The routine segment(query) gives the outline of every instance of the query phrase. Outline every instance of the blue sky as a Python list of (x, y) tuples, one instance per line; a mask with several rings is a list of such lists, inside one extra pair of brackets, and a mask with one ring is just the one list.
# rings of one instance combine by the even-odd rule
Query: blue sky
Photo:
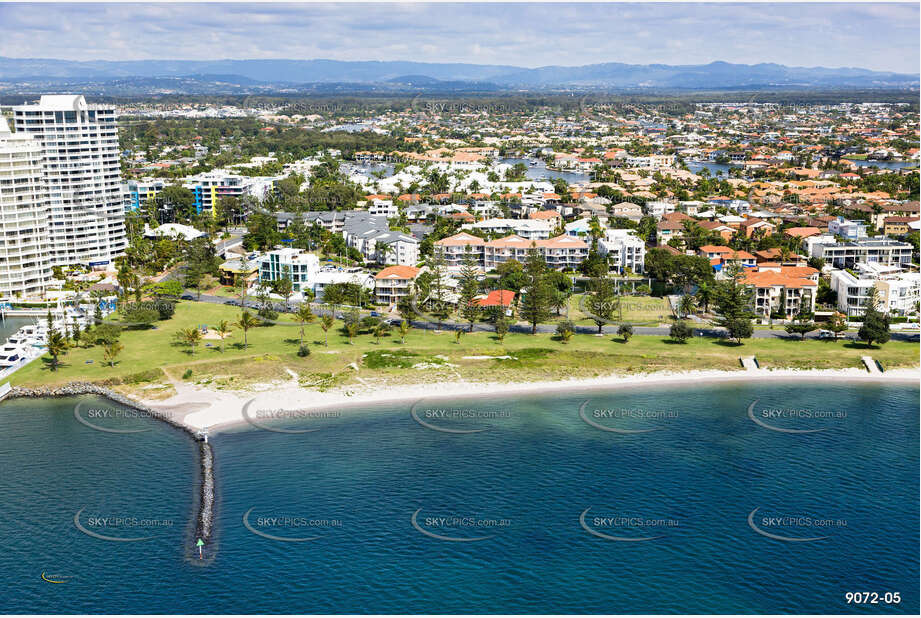
[(919, 4), (915, 3), (814, 4), (759, 3), (753, 4), (298, 4), (0, 4), (0, 56), (123, 60), (169, 58), (177, 59), (270, 58), (361, 60), (407, 60), (527, 66), (592, 64), (602, 62), (694, 64), (719, 60), (742, 63), (774, 62), (794, 66), (857, 67), (919, 74)]

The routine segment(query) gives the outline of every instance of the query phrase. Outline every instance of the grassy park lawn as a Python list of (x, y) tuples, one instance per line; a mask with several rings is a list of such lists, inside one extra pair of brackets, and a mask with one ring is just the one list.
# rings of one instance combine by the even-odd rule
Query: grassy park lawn
[[(647, 296), (624, 296), (621, 301), (621, 313), (612, 317), (613, 322), (627, 322), (640, 326), (657, 326), (661, 323), (667, 323), (672, 315), (666, 298)], [(594, 326), (595, 322), (587, 316), (580, 306), (584, 294), (574, 294), (569, 300), (569, 311), (570, 319), (577, 325)]]
[(219, 285), (208, 290), (203, 290), (203, 293), (210, 295), (218, 296), (230, 299), (239, 299), (240, 295), (239, 290), (230, 286)]
[(626, 343), (614, 336), (575, 335), (567, 345), (548, 334), (533, 335), (510, 333), (501, 344), (492, 332), (465, 333), (457, 344), (453, 332), (412, 330), (402, 345), (395, 329), (378, 343), (371, 334), (360, 334), (350, 345), (339, 320), (329, 333), (329, 347), (324, 346), (324, 334), (317, 322), (307, 326), (304, 339), (312, 351), (307, 358), (298, 357), (299, 327), (288, 319), (284, 323), (249, 330), (247, 349), (242, 346), (242, 331), (236, 329), (227, 339), (222, 353), (219, 340), (203, 340), (192, 354), (188, 346), (177, 344), (173, 335), (179, 328), (237, 320), (240, 310), (236, 307), (188, 301), (179, 304), (174, 318), (151, 330), (125, 330), (121, 338), (124, 349), (113, 368), (104, 364), (101, 346), (71, 348), (61, 359), (62, 363), (56, 371), (51, 371), (46, 358), (35, 361), (12, 376), (13, 385), (49, 385), (81, 380), (111, 384), (129, 392), (157, 392), (158, 385), (181, 379), (190, 370), (188, 380), (218, 388), (244, 389), (251, 386), (296, 381), (304, 387), (326, 388), (359, 384), (385, 384), (466, 380), (475, 381), (527, 381), (601, 376), (616, 373), (740, 368), (739, 356), (755, 355), (763, 368), (834, 368), (862, 367), (860, 357), (869, 353), (886, 368), (918, 366), (918, 344), (896, 340), (868, 351), (863, 345), (849, 342), (748, 339), (740, 347), (720, 340), (697, 338), (685, 344), (675, 344), (660, 336), (635, 336)]

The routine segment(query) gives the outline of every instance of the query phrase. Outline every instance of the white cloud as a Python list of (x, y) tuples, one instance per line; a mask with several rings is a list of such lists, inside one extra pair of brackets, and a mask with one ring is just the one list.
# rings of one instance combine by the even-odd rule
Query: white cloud
[(89, 60), (267, 58), (465, 62), (527, 66), (572, 65), (607, 62), (691, 64), (722, 60), (747, 63), (770, 62), (801, 66), (854, 66), (918, 73), (919, 43), (919, 8), (917, 4), (309, 4), (232, 4), (0, 4), (0, 55), (19, 57), (56, 57)]

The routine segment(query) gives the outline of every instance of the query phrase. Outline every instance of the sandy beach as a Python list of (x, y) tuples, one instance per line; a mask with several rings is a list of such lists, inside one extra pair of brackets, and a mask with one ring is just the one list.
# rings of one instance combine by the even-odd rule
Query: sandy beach
[(296, 382), (273, 384), (247, 391), (212, 390), (192, 384), (176, 383), (177, 394), (167, 399), (141, 402), (151, 407), (168, 413), (192, 430), (207, 429), (211, 432), (248, 422), (245, 415), (253, 418), (257, 411), (292, 412), (318, 412), (415, 401), (422, 399), (435, 401), (564, 392), (568, 391), (599, 390), (737, 381), (793, 380), (854, 382), (909, 383), (919, 384), (921, 373), (918, 368), (895, 369), (876, 376), (855, 368), (839, 370), (798, 370), (710, 371), (616, 375), (587, 379), (509, 383), (465, 382), (461, 381), (411, 385), (351, 387), (323, 392), (301, 388)]

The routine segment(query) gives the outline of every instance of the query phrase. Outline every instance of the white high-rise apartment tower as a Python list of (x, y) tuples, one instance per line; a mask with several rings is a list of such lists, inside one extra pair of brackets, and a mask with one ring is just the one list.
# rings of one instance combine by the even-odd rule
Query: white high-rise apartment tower
[(5, 119), (0, 116), (0, 299), (43, 293), (47, 282), (52, 279), (52, 269), (47, 249), (48, 236), (47, 197), (43, 181), (42, 148), (41, 143), (24, 133), (11, 133)]
[(85, 264), (91, 266), (105, 265), (124, 252), (126, 245), (123, 190), (121, 180), (116, 114), (114, 107), (102, 105), (88, 105), (82, 95), (43, 95), (37, 105), (21, 105), (13, 108), (16, 131), (32, 135), (42, 144), (44, 164), (44, 180), (48, 198), (48, 250), (53, 265)]

